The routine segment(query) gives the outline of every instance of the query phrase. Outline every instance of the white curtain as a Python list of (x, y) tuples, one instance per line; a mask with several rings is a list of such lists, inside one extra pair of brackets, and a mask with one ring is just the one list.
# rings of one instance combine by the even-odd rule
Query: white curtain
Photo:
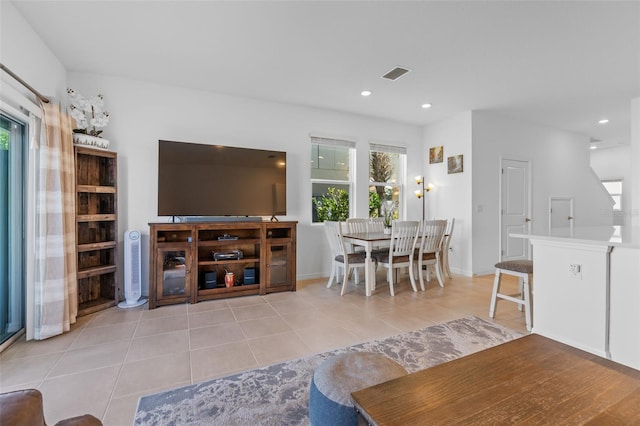
[(74, 163), (71, 117), (62, 111), (58, 105), (48, 103), (41, 105), (43, 112), (43, 121), (38, 143), (35, 147), (36, 171), (35, 219), (34, 300), (33, 337), (38, 340), (48, 338), (70, 330), (70, 325), (76, 321), (77, 309), (77, 290), (75, 226)]

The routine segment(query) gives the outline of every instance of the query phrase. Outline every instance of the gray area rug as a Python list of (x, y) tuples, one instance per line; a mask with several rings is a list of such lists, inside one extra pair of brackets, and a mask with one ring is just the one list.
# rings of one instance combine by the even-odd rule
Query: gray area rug
[(140, 398), (134, 422), (137, 425), (308, 425), (308, 404), (310, 384), (314, 369), (329, 357), (345, 352), (362, 351), (381, 353), (403, 365), (411, 373), (521, 337), (520, 333), (490, 322), (471, 316), (386, 338), (314, 355), (236, 374)]

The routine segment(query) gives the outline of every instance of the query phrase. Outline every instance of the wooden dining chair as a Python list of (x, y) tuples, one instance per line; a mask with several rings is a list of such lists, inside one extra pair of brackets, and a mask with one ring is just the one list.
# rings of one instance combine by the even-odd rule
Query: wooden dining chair
[(455, 218), (451, 218), (448, 222), (447, 229), (445, 232), (445, 234), (442, 246), (440, 259), (441, 261), (441, 270), (448, 278), (452, 278), (452, 276), (449, 264), (449, 249), (451, 240), (453, 233), (455, 221)]
[(438, 282), (441, 287), (444, 287), (442, 276), (441, 263), (440, 255), (447, 226), (447, 220), (434, 220), (422, 222), (420, 238), (416, 238), (416, 246), (414, 250), (414, 255), (412, 259), (411, 269), (418, 271), (421, 290), (425, 290), (423, 275), (423, 267), (426, 271), (427, 281), (430, 281), (430, 266), (434, 265)]
[(347, 226), (349, 233), (363, 233), (368, 232), (369, 222), (370, 222), (368, 218), (347, 218), (346, 220)]
[(410, 267), (412, 264), (413, 252), (415, 245), (415, 241), (419, 234), (420, 226), (418, 221), (392, 221), (391, 239), (388, 251), (378, 254), (377, 258), (380, 265), (388, 269), (387, 278), (389, 285), (391, 297), (395, 295), (394, 290), (394, 276), (395, 269), (402, 267), (409, 267), (410, 280), (414, 292), (417, 291), (413, 270)]
[(333, 284), (334, 280), (339, 276), (339, 269), (343, 268), (343, 282), (341, 292), (341, 296), (345, 293), (350, 273), (355, 270), (355, 276), (354, 280), (357, 285), (359, 282), (359, 276), (357, 268), (361, 267), (365, 268), (366, 254), (363, 252), (350, 253), (342, 237), (342, 223), (333, 221), (325, 221), (324, 224), (327, 237), (332, 253), (332, 260), (331, 271), (327, 286), (329, 289)]
[[(385, 230), (384, 221), (384, 217), (376, 217), (370, 219), (370, 224), (369, 226), (370, 232), (379, 233), (383, 233)], [(384, 255), (388, 250), (386, 244), (381, 244), (374, 247), (372, 251), (372, 256), (379, 258), (381, 254)]]
[[(369, 224), (369, 218), (347, 218), (346, 222), (348, 233), (364, 233), (368, 232)], [(347, 249), (351, 252), (359, 252), (365, 249), (362, 247), (354, 247), (348, 244), (347, 245)]]
[(370, 232), (377, 232), (382, 233), (384, 230), (384, 218), (382, 217), (376, 217), (374, 218), (370, 218), (369, 228)]

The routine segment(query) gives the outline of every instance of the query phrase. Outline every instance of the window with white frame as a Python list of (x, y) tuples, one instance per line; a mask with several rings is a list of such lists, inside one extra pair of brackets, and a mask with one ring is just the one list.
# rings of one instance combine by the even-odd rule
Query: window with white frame
[(623, 183), (623, 179), (604, 179), (601, 181), (603, 185), (610, 195), (614, 203), (612, 209), (613, 221), (613, 225), (624, 225), (624, 213), (622, 209), (622, 204), (623, 200), (622, 193)]
[(405, 147), (392, 146), (375, 143), (370, 143), (369, 164), (369, 217), (378, 217), (382, 216), (381, 210), (382, 204), (386, 201), (391, 201), (395, 207), (394, 214), (394, 218), (402, 217), (400, 209), (402, 205), (403, 189), (405, 183), (406, 151)]
[(26, 229), (26, 200), (28, 156), (27, 142), (28, 138), (28, 117), (23, 115), (13, 115), (0, 104), (0, 266), (0, 294), (0, 349), (10, 343), (13, 336), (18, 334), (25, 326), (24, 310), (26, 293), (26, 265), (25, 256), (27, 252), (24, 237)]
[(613, 210), (618, 211), (622, 210), (622, 179), (608, 179), (606, 180), (602, 180), (602, 184), (611, 196), (614, 202)]
[(352, 159), (355, 142), (351, 141), (323, 137), (311, 136), (311, 162), (312, 208), (312, 222), (316, 223), (328, 220), (345, 220), (349, 217), (351, 209), (351, 196), (353, 184), (352, 177)]

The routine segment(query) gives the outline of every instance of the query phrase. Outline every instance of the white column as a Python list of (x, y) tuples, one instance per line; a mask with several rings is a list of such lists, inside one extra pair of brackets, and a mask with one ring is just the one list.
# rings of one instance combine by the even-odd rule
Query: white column
[(636, 98), (631, 100), (631, 156), (632, 160), (631, 175), (631, 181), (630, 183), (632, 190), (628, 192), (631, 199), (627, 205), (631, 206), (630, 214), (631, 218), (625, 222), (634, 226), (640, 226), (640, 167), (637, 166), (640, 162), (640, 98)]
[[(534, 270), (533, 277), (533, 332), (603, 357), (608, 357), (609, 345), (609, 256), (611, 247), (604, 243), (589, 243), (574, 241), (568, 238), (559, 238), (553, 239), (532, 237)], [(579, 271), (573, 275), (571, 269), (574, 265)]]

